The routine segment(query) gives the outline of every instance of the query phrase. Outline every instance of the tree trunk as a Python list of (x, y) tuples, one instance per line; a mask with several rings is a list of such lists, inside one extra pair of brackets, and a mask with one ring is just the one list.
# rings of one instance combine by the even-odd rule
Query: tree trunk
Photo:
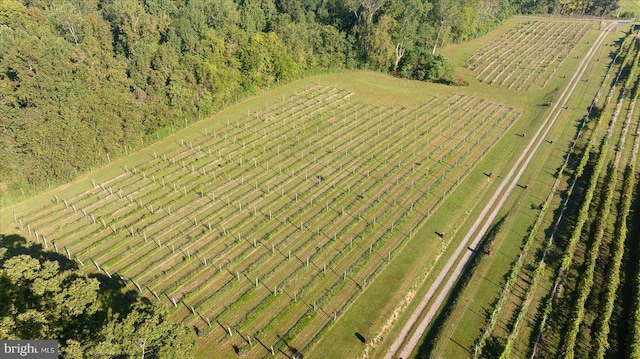
[(79, 45), (75, 30), (74, 26), (70, 23), (68, 25), (68, 30), (72, 36), (76, 47), (80, 46)]
[(396, 59), (394, 64), (394, 68), (393, 72), (396, 72), (398, 67), (398, 65), (405, 52), (405, 48), (404, 47), (403, 48), (401, 43), (396, 44), (395, 53)]
[(432, 55), (435, 55), (435, 53), (439, 40), (445, 21), (444, 17), (441, 21), (440, 25), (435, 41), (434, 46), (432, 50)]

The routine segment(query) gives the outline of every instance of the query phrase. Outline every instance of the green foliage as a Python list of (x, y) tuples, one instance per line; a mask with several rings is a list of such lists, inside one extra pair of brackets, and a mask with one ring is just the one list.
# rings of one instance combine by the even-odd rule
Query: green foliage
[(610, 14), (620, 7), (620, 0), (589, 0), (585, 1), (575, 0), (516, 0), (512, 2), (514, 6), (520, 13), (527, 14), (546, 13), (560, 15), (593, 15), (598, 16)]
[[(586, 302), (594, 282), (595, 267), (597, 263), (600, 243), (604, 234), (617, 181), (618, 172), (615, 166), (611, 166), (609, 176), (605, 179), (606, 187), (603, 191), (604, 200), (599, 214), (595, 221), (594, 240), (587, 254), (586, 267), (581, 276), (581, 280), (578, 286), (577, 298), (574, 304), (571, 323), (564, 339), (563, 350), (567, 358), (574, 358), (576, 341), (584, 315)], [(589, 204), (598, 185), (598, 180), (608, 153), (610, 135), (609, 131), (602, 141), (599, 153), (584, 199), (578, 218), (578, 223), (574, 229), (570, 240), (571, 256), (567, 255), (563, 258), (561, 269), (563, 271), (567, 270), (571, 264), (575, 244), (579, 240), (584, 223), (586, 223), (589, 211)], [(638, 58), (631, 55), (635, 46), (629, 46), (621, 66), (623, 70), (628, 62)], [(609, 114), (608, 109), (610, 94), (605, 102), (605, 107), (600, 115), (600, 123), (605, 114)], [(624, 87), (628, 88), (635, 70), (631, 70), (631, 76), (625, 82)], [(628, 35), (624, 42), (630, 41), (632, 35)], [(613, 114), (612, 124), (615, 121), (617, 114)], [(626, 51), (622, 45), (620, 52)]]
[(632, 316), (630, 319), (631, 339), (630, 337), (629, 342), (628, 359), (640, 359), (640, 291), (640, 271), (637, 267), (635, 279), (634, 277), (635, 291), (635, 300), (633, 304), (633, 309)]
[[(620, 270), (625, 249), (625, 242), (627, 238), (628, 230), (627, 222), (633, 202), (633, 191), (636, 185), (635, 166), (635, 160), (632, 159), (626, 169), (623, 189), (621, 201), (621, 210), (616, 224), (612, 249), (612, 260), (607, 271), (608, 275), (608, 280), (606, 283), (603, 308), (600, 319), (597, 323), (595, 332), (596, 350), (596, 358), (601, 359), (605, 357), (606, 351), (609, 347), (610, 319), (613, 313), (616, 299), (616, 295), (620, 281)], [(637, 88), (637, 71), (640, 58), (640, 51), (638, 51), (632, 64), (628, 79), (625, 85), (626, 87), (630, 86), (632, 79), (636, 80), (636, 86), (632, 100), (636, 101), (638, 97)], [(640, 357), (639, 343), (638, 332), (630, 348), (634, 348), (633, 343), (635, 339), (635, 347), (631, 352), (636, 349), (635, 357)], [(640, 306), (636, 305), (636, 313), (637, 319), (640, 319)], [(636, 320), (636, 326), (640, 325), (640, 320)]]
[(87, 353), (94, 356), (127, 357), (134, 353), (141, 353), (143, 349), (147, 355), (159, 358), (174, 358), (178, 357), (185, 358), (192, 357), (195, 352), (195, 343), (192, 338), (193, 334), (189, 332), (187, 328), (171, 323), (167, 317), (167, 311), (165, 307), (160, 307), (147, 302), (137, 301), (128, 315), (121, 319), (117, 316), (103, 327), (100, 333), (101, 341), (87, 350)]
[[(543, 204), (537, 217), (536, 221), (532, 227), (530, 227), (529, 233), (520, 252), (518, 259), (512, 265), (508, 274), (507, 279), (489, 317), (483, 329), (482, 333), (476, 342), (473, 357), (476, 358), (480, 357), (488, 339), (499, 319), (508, 294), (509, 294), (513, 283), (517, 283), (518, 278), (521, 274), (520, 272), (523, 267), (525, 259), (530, 248), (533, 243), (548, 207), (551, 197), (548, 197)], [(527, 288), (525, 304), (520, 307), (516, 322), (508, 337), (507, 343), (501, 357), (508, 357), (515, 337), (517, 333), (517, 327), (527, 310), (528, 305), (528, 301), (538, 282), (539, 278), (544, 272), (545, 263), (541, 261), (536, 269), (532, 284)]]
[(400, 76), (405, 78), (449, 84), (453, 82), (454, 73), (453, 68), (445, 56), (439, 54), (434, 56), (424, 49), (417, 49), (407, 53), (404, 57), (399, 66)]
[(531, 284), (527, 286), (523, 302), (520, 306), (517, 313), (516, 319), (509, 334), (504, 348), (499, 358), (502, 359), (507, 359), (511, 357), (511, 352), (513, 348), (514, 342), (517, 337), (521, 324), (527, 313), (527, 310), (537, 286), (545, 267), (544, 262), (541, 265), (537, 267)]
[[(338, 68), (369, 67), (395, 71), (403, 60), (403, 76), (449, 84), (453, 78), (452, 68), (443, 56), (428, 56), (425, 50), (434, 44), (445, 5), (430, 2), (393, 0), (330, 2), (199, 0), (186, 2), (121, 0), (117, 1), (23, 1), (7, 0), (0, 3), (0, 152), (0, 191), (14, 195), (25, 189), (36, 189), (73, 179), (80, 173), (124, 153), (124, 148), (134, 149), (169, 132), (168, 128), (182, 125), (211, 114), (240, 94), (255, 91), (308, 73)], [(475, 1), (449, 0), (448, 20), (438, 42), (439, 46), (472, 38), (489, 30), (512, 14), (511, 6), (507, 0)]]
[(608, 278), (605, 289), (603, 310), (601, 314), (601, 319), (596, 324), (595, 338), (596, 346), (596, 357), (601, 359), (605, 357), (605, 353), (609, 346), (608, 338), (610, 331), (610, 319), (613, 312), (617, 292), (620, 281), (620, 271), (624, 250), (625, 240), (627, 236), (627, 220), (630, 210), (633, 198), (633, 189), (635, 185), (635, 176), (632, 174), (634, 165), (627, 167), (625, 184), (622, 196), (622, 208), (616, 228), (614, 239), (612, 261), (608, 269)]
[[(594, 275), (600, 246), (604, 233), (613, 198), (614, 191), (617, 183), (617, 170), (611, 165), (610, 170), (611, 175), (607, 181), (607, 187), (604, 194), (605, 198), (601, 210), (596, 220), (596, 230), (594, 242), (589, 249), (587, 256), (587, 262), (585, 271), (581, 275), (581, 279), (578, 289), (578, 296), (573, 309), (572, 320), (567, 332), (564, 345), (564, 352), (567, 358), (573, 358), (575, 354), (576, 339), (585, 313), (585, 304), (594, 283)], [(600, 171), (602, 159), (606, 154), (606, 150), (598, 160), (596, 171)]]
[[(127, 357), (142, 354), (142, 342), (147, 356), (159, 358), (192, 357), (195, 351), (194, 335), (185, 328), (168, 321), (166, 309), (142, 299), (127, 303), (119, 303), (125, 295), (108, 292), (112, 285), (107, 278), (97, 279), (70, 267), (70, 263), (65, 258), (39, 252), (36, 247), (26, 247), (21, 251), (33, 254), (8, 254), (4, 247), (0, 257), (0, 298), (3, 304), (0, 310), (0, 339), (36, 339), (49, 338), (59, 340), (62, 357), (80, 358), (85, 357)], [(119, 308), (110, 307), (110, 303), (119, 304)], [(121, 307), (130, 304), (128, 308)]]

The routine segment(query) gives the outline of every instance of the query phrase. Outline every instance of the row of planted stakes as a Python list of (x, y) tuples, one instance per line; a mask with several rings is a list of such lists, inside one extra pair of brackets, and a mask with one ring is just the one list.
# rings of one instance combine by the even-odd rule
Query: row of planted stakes
[(527, 91), (546, 87), (561, 63), (566, 59), (574, 48), (585, 36), (595, 23), (590, 22), (530, 20), (518, 24), (507, 33), (469, 57), (466, 62), (465, 66), (474, 72), (476, 79), (489, 84), (511, 89)]
[(452, 95), (431, 97), (412, 107), (370, 105), (349, 100), (352, 94), (333, 86), (317, 85), (299, 91), (256, 112), (223, 121), (192, 138), (169, 144), (163, 153), (143, 151), (136, 165), (123, 166), (122, 173), (101, 183), (92, 182), (92, 188), (65, 199), (57, 198), (30, 213), (15, 215), (17, 227), (35, 241), (42, 241), (46, 248), (63, 253), (83, 266), (90, 261), (97, 270), (122, 280), (142, 294), (169, 304), (174, 319), (193, 326), (216, 340), (245, 347), (245, 351), (258, 356), (294, 344), (298, 348), (308, 347), (346, 308), (443, 201), (520, 115), (511, 108), (472, 96)]

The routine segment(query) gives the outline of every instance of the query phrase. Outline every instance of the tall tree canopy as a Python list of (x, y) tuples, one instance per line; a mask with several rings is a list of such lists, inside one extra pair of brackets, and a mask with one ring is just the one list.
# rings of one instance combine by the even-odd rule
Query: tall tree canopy
[(617, 0), (247, 0), (0, 0), (0, 166), (0, 196), (70, 180), (82, 171), (105, 162), (108, 153), (112, 157), (160, 137), (169, 128), (209, 115), (236, 96), (301, 76), (308, 72), (345, 68), (363, 67), (412, 75), (414, 70), (400, 69), (403, 64), (414, 69), (441, 63), (432, 61), (440, 46), (469, 39), (488, 31), (515, 12), (599, 13), (615, 10)]
[(54, 339), (59, 341), (61, 358), (121, 358), (142, 356), (143, 350), (146, 358), (190, 358), (195, 352), (194, 334), (185, 328), (170, 322), (167, 317), (166, 308), (157, 306), (149, 301), (122, 294), (106, 277), (101, 281), (94, 277), (90, 277), (76, 269), (62, 257), (63, 263), (49, 257), (54, 254), (40, 252), (38, 247), (19, 247), (23, 254), (11, 253), (0, 246), (0, 339)]

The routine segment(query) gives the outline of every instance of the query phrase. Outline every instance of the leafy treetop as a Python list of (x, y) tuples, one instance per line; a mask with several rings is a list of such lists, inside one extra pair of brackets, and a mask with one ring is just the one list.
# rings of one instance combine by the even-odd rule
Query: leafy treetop
[[(141, 355), (145, 350), (145, 358), (191, 358), (195, 351), (194, 333), (168, 320), (166, 308), (158, 306), (143, 298), (137, 298), (131, 293), (124, 295), (121, 291), (120, 284), (102, 276), (90, 276), (75, 269), (64, 257), (56, 258), (46, 258), (37, 246), (21, 247), (23, 254), (13, 254), (4, 247), (0, 247), (0, 303), (0, 339), (54, 339), (59, 341), (61, 357), (70, 358), (94, 357), (99, 358), (123, 358)], [(65, 262), (65, 269), (60, 261)]]

